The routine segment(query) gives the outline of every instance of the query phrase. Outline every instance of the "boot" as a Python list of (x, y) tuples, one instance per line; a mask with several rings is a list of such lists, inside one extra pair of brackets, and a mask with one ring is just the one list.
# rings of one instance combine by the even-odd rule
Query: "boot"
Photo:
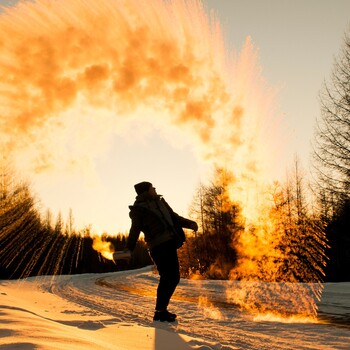
[(167, 322), (174, 322), (177, 316), (176, 314), (168, 312), (167, 310), (163, 311), (155, 311), (153, 319), (154, 321)]

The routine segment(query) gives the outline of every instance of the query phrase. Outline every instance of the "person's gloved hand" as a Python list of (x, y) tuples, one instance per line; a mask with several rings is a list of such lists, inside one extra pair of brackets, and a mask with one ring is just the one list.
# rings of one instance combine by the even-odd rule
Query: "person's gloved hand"
[(192, 223), (190, 228), (194, 231), (197, 232), (198, 230), (198, 226), (196, 222), (194, 222)]

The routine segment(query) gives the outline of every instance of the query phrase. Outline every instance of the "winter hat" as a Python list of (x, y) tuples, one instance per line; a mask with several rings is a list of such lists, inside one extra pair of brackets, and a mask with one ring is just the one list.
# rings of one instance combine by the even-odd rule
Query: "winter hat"
[(134, 186), (136, 193), (139, 195), (145, 192), (147, 192), (152, 185), (150, 182), (143, 181), (145, 182), (141, 182), (135, 185)]

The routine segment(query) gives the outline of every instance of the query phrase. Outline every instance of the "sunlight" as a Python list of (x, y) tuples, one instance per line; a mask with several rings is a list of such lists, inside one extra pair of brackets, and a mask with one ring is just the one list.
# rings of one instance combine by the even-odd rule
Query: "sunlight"
[(317, 318), (298, 315), (288, 316), (284, 317), (278, 314), (270, 313), (266, 313), (268, 314), (260, 314), (256, 316), (252, 317), (255, 322), (269, 322), (288, 323), (286, 324), (293, 323), (299, 323), (306, 324), (310, 323), (313, 324), (318, 323)]

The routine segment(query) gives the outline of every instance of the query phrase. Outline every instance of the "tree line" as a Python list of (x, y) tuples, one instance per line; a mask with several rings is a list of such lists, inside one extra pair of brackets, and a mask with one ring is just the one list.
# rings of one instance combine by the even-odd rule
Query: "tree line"
[[(35, 201), (27, 184), (17, 183), (11, 173), (3, 168), (1, 173), (0, 210), (0, 278), (19, 278), (42, 275), (93, 273), (109, 272), (142, 267), (152, 263), (145, 242), (141, 239), (138, 243), (130, 263), (121, 261), (117, 264), (105, 258), (93, 248), (93, 235), (89, 227), (79, 230), (74, 229), (74, 219), (71, 211), (65, 222), (60, 213), (55, 219), (48, 210), (42, 218), (37, 209)], [(179, 251), (181, 277), (186, 278), (229, 279), (238, 262), (237, 240), (245, 229), (239, 205), (232, 202), (228, 193), (230, 182), (230, 174), (223, 169), (216, 169), (212, 182), (206, 185), (200, 184), (194, 196), (190, 210), (190, 216), (200, 225), (197, 233), (187, 232), (187, 241)], [(280, 239), (273, 248), (276, 251), (288, 253), (282, 255), (281, 261), (274, 261), (278, 266), (279, 271), (271, 278), (264, 274), (264, 278), (273, 281), (315, 282), (324, 279), (323, 272), (326, 264), (324, 231), (322, 218), (308, 208), (306, 201), (306, 189), (296, 161), (294, 171), (284, 185), (275, 182), (270, 189), (271, 206), (269, 215), (276, 221)], [(115, 250), (121, 250), (125, 247), (126, 235), (122, 234), (115, 236), (104, 234), (101, 239), (111, 243)], [(250, 232), (252, 243), (259, 250), (259, 242), (254, 240), (254, 229)], [(238, 279), (247, 277), (243, 274), (234, 276)], [(263, 265), (267, 262), (263, 260), (257, 264)], [(250, 276), (257, 279), (262, 276)]]
[[(60, 213), (55, 220), (48, 210), (43, 218), (37, 207), (35, 198), (31, 193), (28, 184), (16, 181), (14, 174), (7, 165), (3, 165), (0, 174), (0, 279), (23, 278), (32, 276), (66, 274), (97, 273), (139, 268), (151, 263), (144, 240), (140, 240), (137, 245), (133, 259), (128, 263), (121, 261), (116, 264), (112, 261), (105, 258), (93, 248), (93, 235), (89, 227), (78, 231), (74, 227), (74, 219), (71, 210), (65, 223)], [(102, 238), (112, 244), (116, 250), (124, 249), (126, 235), (119, 234), (113, 237), (106, 234)]]

